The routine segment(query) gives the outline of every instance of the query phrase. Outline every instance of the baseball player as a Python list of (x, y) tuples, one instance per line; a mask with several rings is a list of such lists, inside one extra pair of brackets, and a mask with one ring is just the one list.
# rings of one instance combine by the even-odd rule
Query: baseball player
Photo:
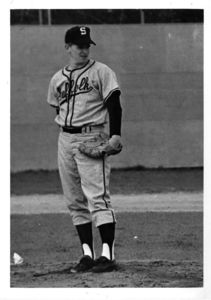
[[(85, 26), (76, 26), (69, 29), (65, 34), (65, 48), (69, 57), (69, 63), (55, 74), (50, 81), (47, 100), (50, 105), (55, 108), (57, 113), (55, 121), (59, 126), (60, 130), (58, 142), (58, 165), (64, 196), (71, 215), (73, 224), (76, 228), (80, 241), (83, 255), (79, 261), (69, 272), (75, 273), (87, 271), (100, 272), (113, 271), (116, 267), (114, 249), (115, 229), (116, 219), (115, 214), (110, 201), (109, 182), (110, 171), (109, 156), (104, 155), (100, 158), (92, 158), (83, 153), (79, 149), (80, 145), (88, 141), (96, 141), (106, 132), (105, 128), (107, 121), (109, 125), (108, 140), (109, 146), (116, 150), (121, 144), (121, 121), (122, 111), (120, 101), (120, 90), (115, 73), (106, 65), (89, 58), (90, 45), (96, 45), (90, 36), (90, 29)], [(92, 227), (92, 222), (99, 230), (102, 242), (102, 249), (101, 256), (96, 259), (93, 242)]]

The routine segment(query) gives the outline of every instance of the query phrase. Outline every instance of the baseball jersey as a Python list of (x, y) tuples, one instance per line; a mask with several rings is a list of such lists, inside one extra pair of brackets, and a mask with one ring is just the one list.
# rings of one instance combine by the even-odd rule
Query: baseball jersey
[(50, 82), (48, 91), (47, 102), (52, 106), (59, 109), (59, 113), (56, 117), (55, 120), (58, 125), (67, 127), (72, 126), (77, 127), (87, 125), (98, 125), (106, 123), (107, 117), (107, 111), (105, 104), (110, 95), (116, 90), (120, 90), (115, 73), (105, 64), (90, 59), (82, 68), (71, 69), (67, 66), (57, 72), (52, 78)]

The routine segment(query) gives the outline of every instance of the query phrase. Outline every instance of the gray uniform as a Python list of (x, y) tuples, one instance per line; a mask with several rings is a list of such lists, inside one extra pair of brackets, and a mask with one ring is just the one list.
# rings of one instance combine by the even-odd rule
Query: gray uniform
[(91, 59), (81, 68), (71, 70), (67, 66), (57, 72), (52, 78), (50, 82), (47, 101), (51, 105), (59, 109), (59, 113), (54, 120), (61, 127), (84, 127), (81, 133), (72, 134), (61, 131), (59, 135), (58, 148), (58, 164), (64, 195), (71, 213), (74, 225), (78, 225), (87, 223), (93, 220), (97, 226), (108, 223), (116, 222), (115, 217), (110, 200), (109, 186), (110, 166), (108, 157), (100, 159), (91, 159), (81, 153), (78, 149), (79, 144), (85, 140), (95, 137), (105, 130), (105, 125), (107, 121), (107, 110), (104, 104), (109, 97), (115, 90), (120, 90), (115, 73), (106, 65)]

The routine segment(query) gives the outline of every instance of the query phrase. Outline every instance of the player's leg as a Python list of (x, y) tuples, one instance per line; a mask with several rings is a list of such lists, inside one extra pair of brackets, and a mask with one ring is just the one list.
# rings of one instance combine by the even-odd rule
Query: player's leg
[(107, 223), (99, 226), (99, 230), (102, 242), (102, 252), (100, 257), (96, 260), (95, 261), (95, 265), (92, 269), (93, 272), (106, 272), (115, 270), (117, 268), (114, 255), (114, 251), (115, 233), (115, 223)]
[[(102, 252), (101, 257), (98, 261), (99, 265), (94, 268), (97, 272), (106, 271), (114, 269), (115, 265), (114, 249), (115, 227), (116, 220), (113, 208), (112, 207), (110, 199), (109, 187), (110, 171), (110, 166), (108, 158), (100, 159), (95, 159), (89, 158), (79, 152), (76, 158), (78, 168), (81, 178), (81, 183), (83, 191), (87, 198), (88, 199), (94, 222), (99, 229), (100, 234), (102, 242)], [(102, 266), (99, 268), (100, 264)]]
[(61, 180), (64, 196), (67, 203), (68, 208), (72, 217), (73, 224), (75, 225), (81, 244), (83, 253), (83, 257), (77, 266), (76, 271), (82, 271), (87, 269), (85, 268), (93, 265), (94, 253), (93, 245), (92, 226), (92, 221), (89, 209), (88, 208), (88, 202), (81, 189), (80, 177), (78, 171), (76, 163), (74, 159), (74, 148), (69, 137), (60, 134), (59, 142), (58, 147), (58, 162), (59, 172)]

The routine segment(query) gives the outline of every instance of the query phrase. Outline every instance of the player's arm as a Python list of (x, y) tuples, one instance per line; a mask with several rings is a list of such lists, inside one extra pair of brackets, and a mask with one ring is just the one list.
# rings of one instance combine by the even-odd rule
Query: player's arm
[(47, 101), (50, 105), (52, 107), (56, 109), (56, 114), (59, 114), (59, 108), (58, 97), (58, 93), (55, 87), (55, 77), (53, 77), (50, 82), (48, 90)]
[(56, 110), (56, 115), (58, 115), (60, 110), (59, 106), (57, 106), (50, 104), (50, 106)]
[(99, 71), (100, 82), (99, 87), (100, 85), (100, 92), (105, 105), (108, 111), (109, 116), (110, 138), (109, 142), (114, 148), (118, 148), (119, 144), (121, 144), (120, 139), (121, 141), (121, 123), (122, 111), (120, 103), (120, 93), (119, 84), (118, 84), (116, 75), (112, 69), (105, 65), (101, 65), (101, 67)]
[(108, 111), (109, 117), (110, 137), (110, 142), (113, 147), (118, 147), (118, 146), (121, 142), (121, 126), (122, 114), (122, 110), (120, 100), (120, 92), (121, 91), (117, 90), (110, 95), (105, 104), (106, 107)]

